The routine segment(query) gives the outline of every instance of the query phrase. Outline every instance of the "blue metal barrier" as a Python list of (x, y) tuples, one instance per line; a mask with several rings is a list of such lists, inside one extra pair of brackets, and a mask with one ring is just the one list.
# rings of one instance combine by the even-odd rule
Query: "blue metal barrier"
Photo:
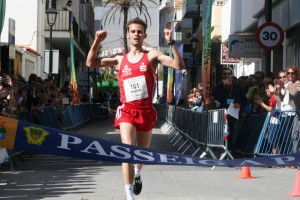
[(44, 111), (40, 114), (44, 116), (48, 126), (53, 128), (60, 129), (60, 130), (64, 129), (61, 123), (59, 116), (59, 111), (58, 113), (55, 107), (46, 107), (42, 110)]
[[(159, 118), (166, 121), (167, 125), (164, 125), (163, 133), (170, 129), (172, 130), (169, 135), (169, 141), (174, 146), (179, 144), (179, 151), (183, 151), (184, 154), (189, 148), (195, 148), (193, 155), (203, 151), (202, 156), (206, 155), (208, 152), (212, 157), (216, 158), (216, 152), (221, 154), (220, 149), (225, 151), (221, 155), (220, 159), (224, 159), (226, 155), (233, 160), (232, 156), (226, 145), (226, 130), (225, 109), (215, 110), (211, 110), (207, 112), (197, 113), (188, 109), (166, 105), (155, 105)], [(234, 151), (242, 154), (246, 154), (249, 156), (258, 155), (285, 154), (299, 152), (300, 128), (299, 115), (300, 117), (300, 111), (280, 111), (276, 110), (268, 114), (264, 113), (259, 115), (253, 115), (249, 114), (240, 119), (240, 127), (235, 139), (235, 147)]]
[(259, 138), (261, 132), (264, 125), (267, 114), (268, 113), (263, 113), (258, 115), (248, 114), (240, 119), (240, 126), (236, 140), (235, 151), (236, 152), (240, 154), (242, 154), (252, 156), (254, 155), (255, 147), (257, 145)]
[(108, 119), (108, 107), (106, 107), (101, 104), (82, 104), (80, 105), (69, 105), (62, 107), (58, 108), (52, 107), (45, 107), (38, 111), (26, 111), (19, 113), (18, 119), (24, 121), (38, 124), (62, 130), (71, 130), (75, 131), (77, 129), (82, 125), (87, 122), (94, 119)]
[(288, 111), (283, 111), (275, 110), (268, 114), (264, 123), (264, 125), (259, 137), (259, 139), (254, 151), (254, 154), (260, 156), (265, 156), (277, 154), (284, 154), (295, 153), (299, 152), (300, 128), (300, 115), (299, 111), (292, 110)]

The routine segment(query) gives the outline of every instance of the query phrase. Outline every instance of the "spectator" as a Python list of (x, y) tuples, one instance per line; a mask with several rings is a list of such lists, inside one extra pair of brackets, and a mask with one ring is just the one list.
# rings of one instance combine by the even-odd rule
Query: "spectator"
[(246, 95), (248, 104), (250, 108), (249, 112), (257, 114), (259, 114), (266, 111), (262, 108), (263, 107), (258, 106), (256, 102), (257, 99), (261, 99), (264, 101), (266, 101), (264, 97), (265, 95), (263, 94), (264, 89), (263, 85), (264, 73), (260, 71), (256, 71), (254, 75), (253, 86), (249, 88)]
[(13, 112), (15, 111), (11, 108), (15, 107), (12, 104), (11, 97), (12, 99), (12, 89), (13, 85), (11, 79), (7, 74), (3, 73), (1, 73), (0, 78), (0, 115), (8, 117), (18, 118), (17, 117)]
[[(275, 130), (279, 130), (276, 128), (278, 125), (278, 120), (276, 116), (271, 116), (271, 118), (268, 129), (268, 141), (269, 145), (273, 148), (272, 153), (275, 154), (279, 153), (279, 148), (278, 143), (279, 143), (276, 139)], [(277, 106), (278, 108), (275, 98), (275, 96), (271, 93), (269, 88), (274, 87), (271, 83), (270, 85), (265, 86), (265, 91), (266, 95), (269, 99), (268, 100), (268, 104), (265, 104), (265, 102), (263, 100), (259, 99), (256, 100), (256, 103), (263, 108), (268, 112), (269, 112), (273, 111)]]
[[(223, 81), (219, 84), (213, 89), (212, 97), (211, 98), (214, 103), (217, 109), (218, 108), (223, 108), (228, 109), (228, 107), (232, 104), (235, 109), (240, 109), (239, 111), (239, 115), (241, 115), (242, 110), (244, 107), (246, 103), (246, 99), (245, 94), (243, 89), (238, 83), (234, 83), (232, 80), (232, 75), (233, 77), (232, 70), (229, 68), (224, 68), (222, 73)], [(228, 145), (228, 149), (230, 150), (234, 150), (235, 142), (237, 135), (239, 123), (239, 120), (229, 115), (228, 118), (229, 132)]]
[(37, 89), (37, 85), (36, 81), (37, 79), (37, 75), (35, 74), (30, 74), (28, 81), (28, 85), (26, 97), (26, 109), (30, 111), (32, 110), (32, 108), (38, 104)]
[(88, 95), (87, 91), (85, 87), (81, 98), (81, 102), (84, 103), (88, 103), (89, 101), (89, 93)]
[(281, 109), (282, 105), (281, 97), (283, 101), (283, 102), (287, 102), (284, 104), (288, 104), (287, 101), (288, 101), (287, 98), (288, 100), (287, 94), (285, 98), (284, 95), (285, 92), (283, 88), (287, 87), (287, 86), (289, 83), (289, 81), (287, 77), (286, 72), (285, 70), (280, 70), (278, 74), (279, 78), (274, 80), (274, 87), (273, 85), (269, 85), (269, 89), (272, 94), (273, 94), (276, 101), (277, 102), (276, 107), (277, 109)]
[(71, 86), (69, 81), (65, 81), (64, 85), (60, 90), (60, 92), (65, 96), (62, 99), (62, 103), (65, 105), (69, 105), (72, 100), (72, 93)]
[(204, 98), (202, 92), (201, 92), (198, 90), (196, 90), (194, 96), (188, 100), (191, 101), (192, 106), (192, 110), (196, 111), (197, 112), (202, 112), (204, 109)]
[[(298, 68), (295, 66), (288, 66), (286, 72), (289, 81), (288, 83), (284, 85), (280, 82), (276, 82), (278, 83), (276, 87), (277, 88), (279, 88), (279, 92), (272, 88), (272, 91), (277, 98), (281, 100), (281, 110), (285, 111), (294, 110), (299, 110), (300, 108), (300, 82), (297, 78), (298, 72)], [(286, 124), (285, 122), (283, 125), (281, 130), (286, 131), (279, 134), (282, 136), (282, 144), (285, 144), (285, 149), (281, 149), (285, 153), (298, 152), (299, 147), (298, 132), (293, 132), (293, 126), (295, 115), (292, 113), (287, 112), (285, 116), (284, 114)], [(293, 144), (290, 144), (292, 140)]]
[(275, 109), (276, 105), (276, 101), (274, 96), (270, 91), (269, 87), (273, 86), (267, 85), (266, 87), (265, 85), (265, 90), (264, 90), (266, 95), (268, 98), (268, 104), (265, 103), (261, 98), (257, 98), (256, 101), (257, 104), (267, 111), (270, 112)]

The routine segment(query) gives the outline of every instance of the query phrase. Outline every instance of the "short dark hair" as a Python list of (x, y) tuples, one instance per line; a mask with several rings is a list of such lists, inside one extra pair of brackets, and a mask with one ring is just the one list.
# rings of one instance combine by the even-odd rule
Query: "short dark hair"
[(257, 78), (258, 77), (263, 79), (265, 76), (264, 72), (260, 71), (257, 71), (254, 73), (254, 77)]
[(31, 74), (30, 74), (28, 79), (28, 83), (32, 83), (31, 82), (36, 80), (37, 79), (37, 75), (33, 73)]
[(232, 74), (233, 74), (232, 69), (228, 67), (224, 67), (226, 68), (223, 68), (222, 72), (226, 71), (230, 71), (231, 73)]
[(143, 26), (144, 28), (145, 33), (147, 29), (147, 25), (143, 20), (138, 17), (137, 17), (133, 19), (129, 21), (128, 21), (126, 25), (127, 31), (129, 30), (129, 26), (132, 24), (139, 24)]

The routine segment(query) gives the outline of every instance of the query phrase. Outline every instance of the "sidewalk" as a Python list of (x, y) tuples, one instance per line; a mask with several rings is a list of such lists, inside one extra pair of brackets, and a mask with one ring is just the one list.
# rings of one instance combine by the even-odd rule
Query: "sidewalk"
[[(145, 166), (142, 172), (143, 189), (140, 195), (136, 196), (136, 200), (271, 200), (298, 199), (287, 195), (293, 191), (293, 189), (297, 170), (288, 168), (251, 168), (252, 176), (258, 177), (251, 179), (240, 179), (236, 177), (240, 175), (240, 169), (236, 168), (218, 167), (213, 170), (206, 167), (166, 166), (153, 166)], [(25, 165), (17, 160), (17, 168), (15, 172), (5, 171), (0, 172), (0, 199), (19, 200), (119, 200), (125, 200), (125, 196), (120, 164), (51, 156), (49, 155), (34, 155), (25, 158)], [(119, 132), (113, 128), (113, 118), (105, 121), (94, 121), (83, 127), (77, 132), (91, 136), (116, 141), (120, 141)], [(160, 129), (154, 129), (151, 148), (167, 151), (177, 151), (169, 143), (167, 139), (167, 135), (162, 133)]]

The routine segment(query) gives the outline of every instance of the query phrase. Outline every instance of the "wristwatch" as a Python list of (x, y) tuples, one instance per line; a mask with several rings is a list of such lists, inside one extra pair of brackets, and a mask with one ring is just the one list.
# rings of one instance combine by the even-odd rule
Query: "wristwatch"
[(173, 40), (169, 42), (168, 45), (171, 46), (175, 44), (175, 40)]

